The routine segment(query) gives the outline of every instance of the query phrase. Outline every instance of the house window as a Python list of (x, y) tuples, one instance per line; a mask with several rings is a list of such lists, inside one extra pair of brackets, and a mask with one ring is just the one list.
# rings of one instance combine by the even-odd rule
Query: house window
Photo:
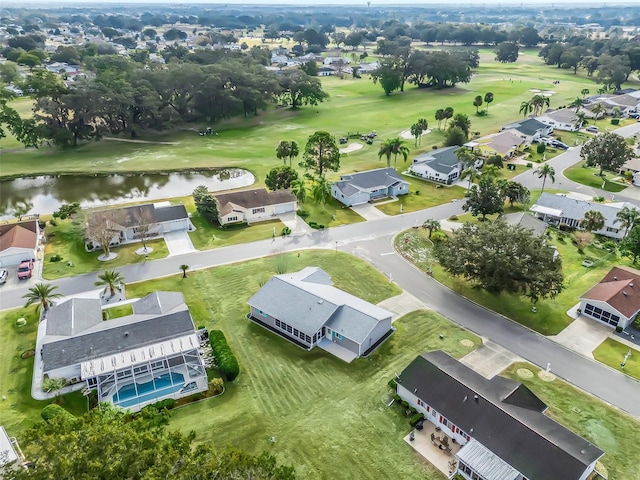
[(279, 327), (281, 326), (281, 322), (277, 319), (275, 321), (276, 326)]
[(227, 217), (227, 221), (230, 222), (238, 221), (238, 217), (236, 216), (232, 216), (234, 217)]
[(264, 207), (260, 207), (258, 208), (254, 208), (252, 211), (253, 214), (261, 213), (265, 213), (265, 209)]
[(449, 423), (447, 419), (445, 417), (442, 421), (442, 423), (444, 426), (448, 426), (448, 422)]
[(292, 333), (292, 328), (289, 324), (288, 326), (287, 324), (286, 329), (288, 333)]
[(299, 331), (297, 329), (293, 329), (293, 332), (295, 336), (299, 336)]
[(607, 227), (606, 231), (609, 232), (616, 233), (620, 232), (618, 231), (620, 230), (612, 227)]
[(307, 343), (311, 343), (311, 341), (312, 341), (310, 336), (305, 334), (304, 336)]

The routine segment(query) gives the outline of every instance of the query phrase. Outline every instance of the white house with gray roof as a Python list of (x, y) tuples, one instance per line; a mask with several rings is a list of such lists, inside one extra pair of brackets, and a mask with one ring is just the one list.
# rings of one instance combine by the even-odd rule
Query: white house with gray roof
[[(540, 116), (535, 117), (536, 120), (555, 129), (567, 131), (577, 131), (578, 129), (576, 123), (578, 119), (574, 110), (567, 108), (556, 110), (549, 109)], [(590, 112), (583, 110), (589, 116), (591, 116)]]
[(450, 146), (421, 154), (414, 158), (408, 172), (414, 175), (425, 179), (449, 185), (458, 179), (462, 170), (462, 166), (456, 154), (460, 146)]
[(97, 390), (98, 399), (132, 411), (137, 411), (149, 404), (168, 398), (176, 399), (206, 390), (208, 385), (204, 363), (200, 353), (201, 333), (197, 332), (182, 294), (178, 292), (154, 292), (132, 304), (133, 314), (104, 322), (100, 299), (73, 298), (51, 308), (44, 320), (44, 337), (37, 340), (41, 348), (42, 373), (49, 378), (62, 378), (79, 389)]
[(502, 127), (502, 131), (510, 132), (522, 138), (528, 145), (538, 140), (542, 137), (550, 135), (553, 131), (553, 127), (545, 124), (533, 118), (528, 118), (523, 120), (507, 124)]
[(276, 275), (249, 299), (250, 312), (247, 316), (248, 319), (306, 350), (310, 350), (317, 346), (348, 362), (361, 356), (367, 356), (381, 344), (394, 330), (391, 325), (392, 313), (334, 287), (329, 275), (319, 267), (306, 267), (298, 272)]
[(624, 235), (624, 229), (617, 219), (617, 213), (625, 207), (638, 209), (638, 207), (627, 202), (610, 203), (606, 204), (577, 199), (569, 197), (564, 194), (555, 194), (543, 193), (537, 201), (530, 209), (537, 218), (548, 224), (559, 226), (563, 224), (568, 227), (580, 229), (586, 212), (595, 211), (601, 212), (606, 222), (602, 229), (594, 231), (594, 233), (616, 239), (622, 239)]
[(331, 185), (331, 189), (332, 195), (335, 199), (348, 206), (352, 206), (366, 203), (373, 200), (386, 197), (394, 197), (409, 193), (409, 182), (403, 179), (401, 175), (391, 168), (383, 168), (356, 173), (341, 176), (340, 181), (336, 182)]

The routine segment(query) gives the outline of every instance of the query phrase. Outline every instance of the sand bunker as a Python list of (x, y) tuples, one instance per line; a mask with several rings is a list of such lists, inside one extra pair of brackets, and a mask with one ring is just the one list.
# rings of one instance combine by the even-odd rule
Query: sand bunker
[(352, 143), (344, 147), (339, 149), (339, 152), (343, 154), (346, 153), (350, 153), (359, 150), (363, 148), (363, 144), (359, 143)]
[[(410, 130), (408, 129), (409, 130), (405, 130), (400, 133), (400, 137), (404, 139), (413, 139), (414, 137)], [(431, 132), (431, 129), (426, 129), (428, 130), (423, 131), (421, 135), (422, 136), (423, 136)]]

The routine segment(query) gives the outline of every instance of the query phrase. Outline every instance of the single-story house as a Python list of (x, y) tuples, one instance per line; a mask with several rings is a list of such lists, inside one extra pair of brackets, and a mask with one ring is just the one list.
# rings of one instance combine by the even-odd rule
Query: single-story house
[(538, 219), (552, 225), (558, 226), (563, 224), (567, 226), (580, 229), (586, 212), (591, 211), (596, 211), (601, 212), (605, 220), (605, 224), (603, 228), (594, 232), (594, 233), (616, 239), (622, 239), (624, 235), (624, 230), (617, 219), (617, 214), (621, 209), (625, 207), (638, 209), (638, 207), (628, 202), (622, 202), (605, 204), (572, 198), (569, 197), (564, 194), (555, 194), (543, 193), (537, 201), (530, 209)]
[(597, 461), (605, 454), (602, 450), (544, 414), (548, 407), (525, 385), (497, 376), (488, 380), (444, 352), (434, 351), (419, 356), (403, 370), (397, 379), (397, 394), (419, 412), (442, 433), (461, 446), (455, 455), (457, 473), (467, 480), (586, 480), (593, 471)]
[(249, 300), (250, 312), (247, 316), (248, 319), (306, 350), (310, 350), (317, 346), (349, 362), (356, 358), (369, 355), (375, 349), (393, 332), (392, 323), (392, 313), (334, 287), (329, 275), (319, 267), (307, 267), (297, 272), (277, 275), (272, 278), (255, 294)]
[(544, 235), (548, 227), (547, 224), (527, 212), (518, 212), (504, 215), (503, 217), (506, 222), (511, 225), (516, 225), (531, 230), (536, 235)]
[(370, 74), (379, 68), (380, 66), (379, 62), (371, 62), (369, 63), (362, 63), (359, 65), (358, 72), (361, 74)]
[(523, 139), (529, 145), (543, 137), (550, 135), (553, 131), (553, 127), (545, 124), (533, 118), (528, 118), (523, 120), (507, 124), (502, 127), (502, 131), (513, 133)]
[(497, 155), (508, 158), (511, 158), (516, 152), (524, 149), (527, 145), (526, 140), (511, 132), (506, 131), (500, 133), (494, 134), (479, 138), (474, 141), (472, 150), (480, 153), (483, 157), (487, 157)]
[[(541, 116), (535, 117), (536, 120), (555, 129), (567, 131), (577, 131), (578, 129), (576, 123), (578, 120), (576, 113), (573, 109), (566, 108), (557, 110), (550, 109), (543, 113)], [(590, 113), (589, 111), (584, 113)]]
[[(628, 171), (633, 172), (633, 184), (636, 186), (640, 186), (640, 158), (636, 157), (629, 160), (624, 163), (618, 172), (622, 174)], [(640, 154), (640, 148), (637, 153)]]
[(216, 200), (218, 205), (218, 220), (221, 225), (237, 223), (245, 223), (249, 224), (262, 221), (270, 220), (279, 215), (296, 211), (297, 207), (297, 198), (288, 190), (284, 190), (268, 191), (261, 188), (224, 193), (214, 194)]
[(607, 115), (613, 115), (614, 109), (618, 109), (622, 115), (626, 115), (636, 112), (640, 101), (637, 97), (627, 94), (623, 94), (621, 95), (602, 95), (592, 100), (587, 107), (589, 107), (599, 103), (606, 108)]
[(345, 65), (350, 64), (350, 59), (346, 57), (341, 57), (329, 56), (324, 58), (323, 63), (326, 66), (335, 64), (341, 62)]
[(24, 260), (36, 259), (40, 232), (37, 216), (26, 220), (22, 220), (0, 224), (0, 266), (3, 267), (17, 265)]
[(332, 76), (337, 74), (337, 70), (334, 68), (330, 67), (326, 66), (328, 67), (322, 67), (318, 68), (318, 76)]
[[(187, 231), (193, 229), (185, 206), (181, 204), (173, 205), (168, 202), (158, 202), (108, 210), (110, 227), (116, 233), (110, 243), (113, 246), (140, 240), (143, 235), (147, 238), (161, 237), (166, 233), (176, 231)], [(88, 240), (86, 245), (90, 251), (100, 248), (99, 242)], [(92, 217), (101, 215), (104, 210), (89, 212), (89, 223)]]
[(640, 312), (640, 271), (629, 267), (620, 266), (612, 268), (609, 272), (601, 281), (580, 297), (580, 309), (582, 314), (611, 326), (625, 328), (632, 322)]
[(409, 182), (403, 179), (401, 175), (391, 168), (382, 168), (352, 174), (342, 175), (339, 180), (331, 185), (331, 190), (333, 198), (348, 206), (360, 205), (376, 199), (387, 197), (394, 197), (409, 193)]
[(15, 437), (9, 437), (4, 427), (0, 424), (0, 474), (4, 468), (10, 468), (11, 465), (19, 461), (22, 461), (22, 454), (16, 439)]
[(449, 185), (459, 178), (462, 170), (462, 166), (456, 154), (460, 146), (450, 146), (421, 154), (414, 158), (408, 170), (414, 175), (429, 180)]
[(132, 304), (133, 314), (104, 322), (99, 299), (73, 298), (50, 308), (46, 316), (44, 335), (36, 340), (40, 348), (43, 374), (50, 378), (60, 378), (81, 389), (97, 390), (99, 402), (109, 402), (119, 407), (136, 411), (147, 405), (166, 398), (179, 398), (208, 389), (207, 373), (199, 349), (207, 334), (197, 331), (181, 292), (153, 292)]

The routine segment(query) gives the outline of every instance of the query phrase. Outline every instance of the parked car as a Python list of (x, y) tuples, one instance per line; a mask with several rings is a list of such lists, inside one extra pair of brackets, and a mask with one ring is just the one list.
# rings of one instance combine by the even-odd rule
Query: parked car
[(569, 146), (562, 142), (558, 140), (553, 140), (555, 141), (551, 142), (551, 146), (564, 150), (568, 149), (569, 147)]
[(589, 126), (585, 128), (585, 131), (593, 133), (598, 133), (599, 131), (598, 127), (596, 126)]
[(17, 275), (19, 280), (31, 278), (34, 266), (34, 260), (32, 259), (30, 260), (25, 260), (20, 263), (17, 270)]
[(8, 275), (8, 271), (6, 269), (2, 269), (1, 271), (0, 269), (0, 285), (5, 284), (7, 280)]

